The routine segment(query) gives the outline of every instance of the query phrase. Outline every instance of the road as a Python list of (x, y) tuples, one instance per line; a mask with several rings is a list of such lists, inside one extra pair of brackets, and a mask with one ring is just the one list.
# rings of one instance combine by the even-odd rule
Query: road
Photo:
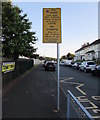
[(63, 66), (60, 67), (60, 89), (61, 87), (62, 91), (60, 91), (60, 113), (57, 113), (56, 109), (57, 103), (57, 93), (56, 70), (55, 72), (49, 71), (45, 71), (42, 65), (39, 65), (36, 69), (32, 69), (28, 74), (23, 77), (21, 81), (10, 90), (7, 94), (3, 96), (3, 118), (58, 118), (58, 117), (62, 118), (66, 118), (66, 104), (67, 96), (66, 98), (67, 92), (67, 90), (70, 90), (74, 95), (83, 105), (89, 112), (94, 118), (100, 118), (100, 114), (99, 116), (100, 110), (99, 106), (100, 102), (100, 87), (99, 89), (100, 81), (100, 77), (95, 77), (90, 74), (92, 73), (85, 73), (81, 71), (75, 70), (69, 67)]
[[(65, 66), (61, 66), (60, 69), (60, 86), (62, 89), (65, 95), (67, 94), (67, 90), (70, 90), (74, 95), (82, 104), (94, 118), (99, 118), (100, 120), (100, 86), (99, 88), (100, 82), (100, 78), (99, 76), (95, 76), (97, 77), (91, 75), (91, 73), (85, 73), (81, 71), (73, 69), (70, 67)], [(54, 72), (51, 73), (54, 78), (55, 80), (56, 78), (56, 73), (52, 73)]]

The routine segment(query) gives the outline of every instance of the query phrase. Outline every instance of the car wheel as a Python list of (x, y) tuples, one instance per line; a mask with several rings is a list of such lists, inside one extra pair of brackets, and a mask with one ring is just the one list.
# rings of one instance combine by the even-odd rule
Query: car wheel
[(79, 68), (79, 71), (81, 71), (81, 68)]
[(87, 73), (86, 67), (85, 69), (84, 67), (84, 72)]
[(96, 76), (95, 72), (92, 71), (92, 75), (95, 76)]
[(46, 71), (47, 71), (46, 67), (45, 70)]
[(93, 77), (94, 76), (94, 72), (92, 72)]

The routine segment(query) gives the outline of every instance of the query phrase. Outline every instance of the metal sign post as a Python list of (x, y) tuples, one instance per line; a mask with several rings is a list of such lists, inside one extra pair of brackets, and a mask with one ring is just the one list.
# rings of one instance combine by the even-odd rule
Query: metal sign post
[(59, 110), (59, 100), (60, 96), (59, 87), (59, 76), (60, 78), (59, 69), (59, 43), (57, 43), (57, 110)]
[(57, 110), (59, 110), (59, 97), (60, 99), (59, 94), (59, 77), (60, 79), (59, 75), (60, 77), (59, 72), (59, 43), (61, 43), (61, 8), (43, 8), (43, 43), (57, 43)]

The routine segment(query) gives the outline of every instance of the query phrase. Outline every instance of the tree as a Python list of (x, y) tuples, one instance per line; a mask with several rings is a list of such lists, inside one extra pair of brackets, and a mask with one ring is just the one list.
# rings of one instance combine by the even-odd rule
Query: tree
[(39, 59), (40, 60), (44, 60), (44, 57), (40, 56)]
[(67, 59), (70, 60), (71, 60), (76, 56), (74, 54), (70, 53), (67, 54)]
[(68, 56), (64, 55), (60, 58), (62, 59), (66, 59), (67, 57)]
[(36, 50), (33, 46), (33, 43), (34, 45), (37, 39), (35, 36), (36, 33), (35, 32), (31, 32), (31, 26), (32, 24), (27, 17), (27, 14), (23, 14), (22, 16), (22, 12), (24, 12), (17, 6), (15, 6), (10, 3), (5, 2), (5, 4), (3, 1), (2, 6), (2, 32), (3, 42), (2, 40), (3, 46), (3, 56), (6, 57), (16, 59), (18, 59), (19, 55), (27, 57), (32, 57), (34, 52), (36, 52)]
[(71, 60), (76, 56), (74, 54), (70, 53), (66, 54), (68, 55), (64, 55), (60, 58), (62, 59), (66, 59)]
[(50, 57), (45, 57), (45, 60), (51, 60), (49, 61), (56, 60), (56, 58)]

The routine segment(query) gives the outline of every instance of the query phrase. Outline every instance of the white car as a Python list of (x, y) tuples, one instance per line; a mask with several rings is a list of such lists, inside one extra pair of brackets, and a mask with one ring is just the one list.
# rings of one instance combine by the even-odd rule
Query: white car
[(90, 71), (96, 67), (96, 65), (94, 61), (85, 61), (83, 62), (82, 62), (79, 69), (85, 72), (86, 72)]
[(68, 60), (65, 62), (66, 66), (71, 66), (72, 64), (71, 65), (72, 61), (73, 60)]
[(78, 71), (80, 64), (81, 66), (81, 62), (75, 62), (72, 66), (73, 69), (77, 69)]

